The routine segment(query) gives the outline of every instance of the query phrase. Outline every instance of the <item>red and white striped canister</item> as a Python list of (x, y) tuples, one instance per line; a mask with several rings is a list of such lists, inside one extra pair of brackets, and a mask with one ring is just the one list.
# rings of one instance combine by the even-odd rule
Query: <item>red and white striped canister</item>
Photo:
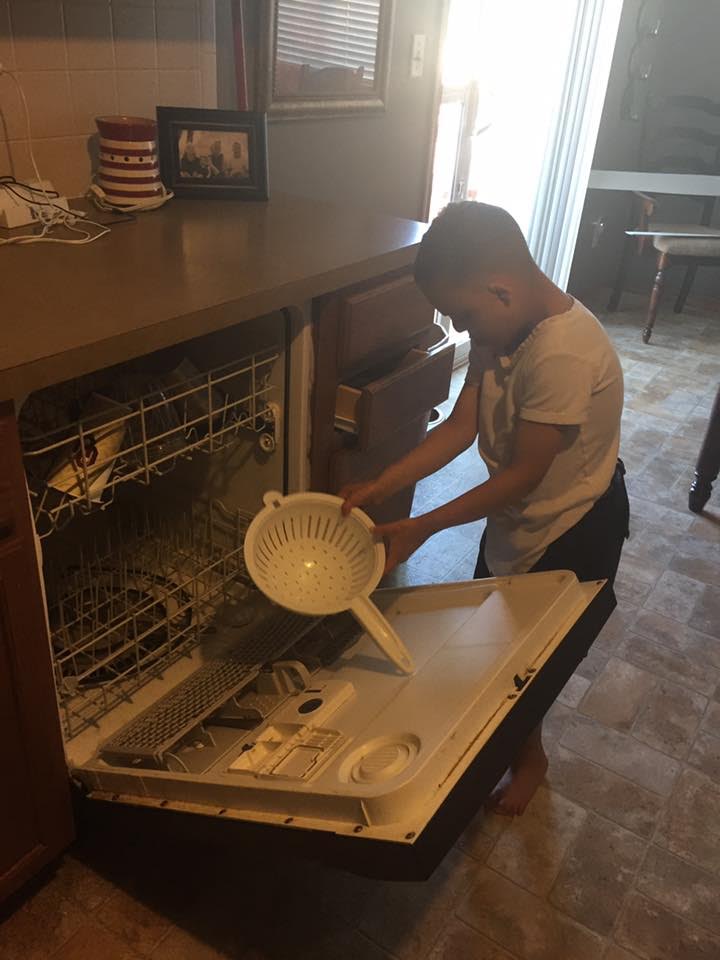
[(119, 206), (130, 205), (157, 197), (162, 193), (157, 146), (157, 126), (155, 120), (136, 117), (120, 116), (96, 117), (96, 123), (100, 136), (100, 158), (97, 180), (98, 184), (105, 193), (109, 202)]

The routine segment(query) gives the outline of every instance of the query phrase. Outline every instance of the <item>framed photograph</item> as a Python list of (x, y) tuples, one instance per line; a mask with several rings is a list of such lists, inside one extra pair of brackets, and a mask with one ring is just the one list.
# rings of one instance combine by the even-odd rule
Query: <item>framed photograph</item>
[(267, 132), (265, 114), (239, 111), (170, 107), (157, 107), (158, 139), (161, 175), (164, 185), (177, 196), (214, 197), (226, 199), (268, 200)]

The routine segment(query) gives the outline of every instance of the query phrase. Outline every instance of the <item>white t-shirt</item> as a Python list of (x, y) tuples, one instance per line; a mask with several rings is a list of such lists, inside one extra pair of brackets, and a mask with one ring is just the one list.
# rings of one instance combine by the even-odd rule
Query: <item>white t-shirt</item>
[(517, 419), (564, 426), (565, 444), (539, 485), (525, 499), (488, 518), (485, 561), (495, 576), (526, 572), (537, 562), (549, 545), (580, 520), (609, 487), (618, 456), (623, 395), (623, 375), (617, 355), (601, 323), (576, 300), (568, 311), (541, 321), (511, 356), (495, 356), (491, 349), (472, 346), (467, 383), (479, 386), (478, 433), (479, 450), (491, 477), (509, 466), (512, 454), (513, 434)]

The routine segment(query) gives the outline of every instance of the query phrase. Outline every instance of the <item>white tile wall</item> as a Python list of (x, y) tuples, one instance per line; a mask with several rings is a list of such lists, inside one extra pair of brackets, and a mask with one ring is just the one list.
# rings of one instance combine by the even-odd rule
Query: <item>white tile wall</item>
[[(215, 0), (0, 0), (0, 62), (17, 75), (27, 98), (33, 142), (41, 174), (53, 181), (56, 188), (69, 196), (82, 195), (88, 187), (92, 173), (92, 139), (96, 133), (94, 120), (97, 115), (121, 113), (154, 117), (156, 105), (216, 107), (217, 103), (215, 33)], [(18, 92), (10, 78), (0, 75), (0, 173), (25, 178), (31, 175), (26, 121)]]

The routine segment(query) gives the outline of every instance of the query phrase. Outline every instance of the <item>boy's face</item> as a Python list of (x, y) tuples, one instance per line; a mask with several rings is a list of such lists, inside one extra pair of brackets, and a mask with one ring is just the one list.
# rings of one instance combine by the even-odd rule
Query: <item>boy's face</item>
[(476, 345), (490, 347), (499, 351), (509, 346), (516, 340), (518, 332), (524, 324), (525, 312), (519, 290), (512, 281), (502, 278), (477, 277), (468, 279), (458, 284), (435, 283), (423, 291), (436, 309), (442, 314), (450, 317), (456, 330), (469, 333), (471, 339)]

